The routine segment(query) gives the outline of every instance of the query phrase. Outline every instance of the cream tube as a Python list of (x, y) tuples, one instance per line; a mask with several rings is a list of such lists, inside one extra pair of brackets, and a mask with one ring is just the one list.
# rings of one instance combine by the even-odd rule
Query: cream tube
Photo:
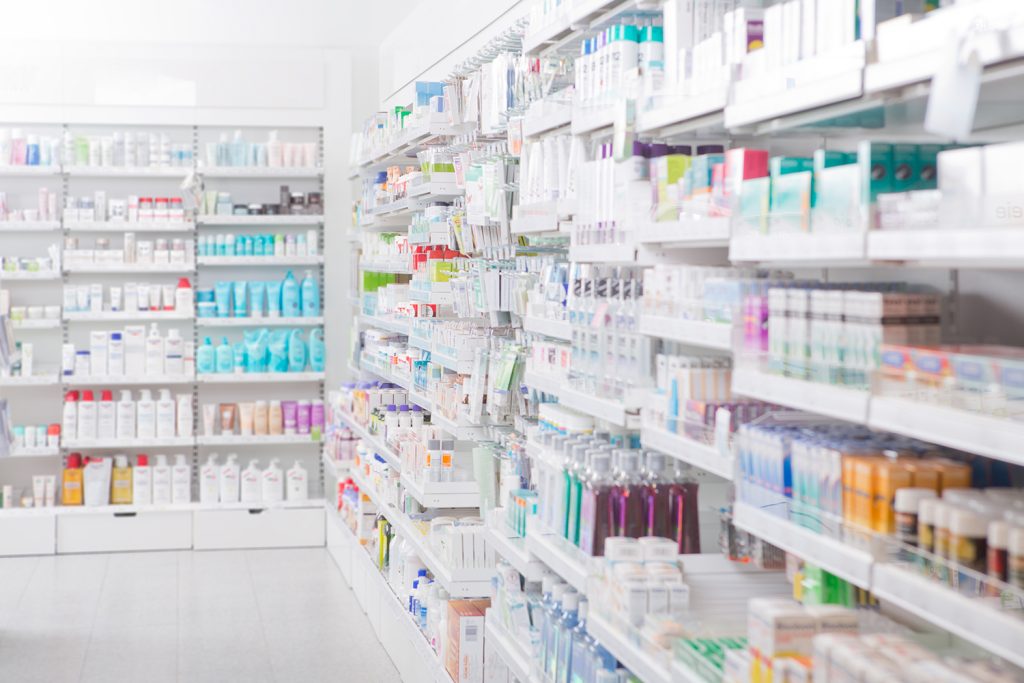
[(232, 403), (220, 403), (221, 423), (221, 431), (222, 435), (227, 435), (234, 434), (235, 415), (237, 410), (236, 404)]
[(248, 402), (238, 403), (238, 407), (240, 422), (240, 434), (244, 436), (251, 436), (254, 432), (254, 403)]
[(162, 306), (163, 310), (174, 310), (175, 298), (174, 299), (175, 289), (174, 285), (162, 285)]
[(42, 507), (45, 499), (45, 485), (46, 475), (36, 475), (32, 477), (33, 485), (33, 507)]
[(52, 475), (45, 476), (44, 497), (45, 506), (50, 507), (55, 506), (56, 486), (56, 477)]
[(263, 436), (269, 434), (269, 407), (267, 401), (257, 401), (255, 405), (254, 415), (253, 434)]
[(216, 419), (217, 415), (217, 404), (203, 404), (203, 428), (205, 436), (214, 436), (215, 434)]

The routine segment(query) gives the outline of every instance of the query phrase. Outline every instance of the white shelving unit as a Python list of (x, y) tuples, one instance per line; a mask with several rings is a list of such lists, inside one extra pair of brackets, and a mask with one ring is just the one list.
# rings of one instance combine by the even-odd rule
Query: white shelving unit
[(692, 346), (723, 351), (730, 351), (734, 348), (737, 331), (733, 326), (725, 323), (681, 319), (649, 315), (641, 315), (639, 328), (641, 333), (647, 335)]
[(321, 372), (266, 372), (262, 373), (244, 373), (240, 374), (220, 373), (198, 374), (194, 381), (199, 384), (249, 384), (272, 383), (299, 383), (322, 382), (325, 378), (325, 374)]
[(208, 226), (228, 226), (239, 227), (243, 226), (262, 227), (293, 226), (312, 226), (324, 223), (324, 215), (275, 214), (273, 215), (198, 215), (196, 224), (201, 227)]
[(651, 448), (679, 460), (699, 468), (726, 480), (732, 480), (734, 476), (735, 464), (733, 455), (724, 455), (714, 446), (698, 442), (683, 435), (670, 432), (666, 430), (645, 425), (641, 432), (641, 442), (645, 448)]
[(196, 318), (196, 327), (217, 328), (240, 327), (250, 328), (257, 327), (299, 327), (320, 326), (324, 324), (324, 316), (312, 316), (308, 317), (268, 317), (214, 318), (204, 317)]

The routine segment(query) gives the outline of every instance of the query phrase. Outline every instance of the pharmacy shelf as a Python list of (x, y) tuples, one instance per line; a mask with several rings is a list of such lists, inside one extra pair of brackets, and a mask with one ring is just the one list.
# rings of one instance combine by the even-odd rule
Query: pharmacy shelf
[(29, 376), (24, 376), (6, 377), (0, 376), (0, 387), (6, 388), (25, 387), (42, 387), (55, 386), (59, 385), (57, 373), (47, 373), (45, 374), (37, 374)]
[(195, 228), (195, 224), (191, 222), (161, 221), (118, 221), (114, 220), (102, 221), (83, 221), (64, 221), (64, 229), (73, 232), (151, 232), (160, 233), (183, 232), (192, 232)]
[(406, 473), (401, 473), (401, 480), (404, 487), (423, 508), (477, 508), (480, 504), (480, 494), (477, 482), (418, 482)]
[(582, 594), (586, 594), (587, 586), (587, 579), (590, 574), (588, 570), (588, 562), (591, 558), (586, 558), (581, 551), (570, 544), (563, 538), (554, 534), (548, 533), (532, 520), (528, 524), (526, 539), (526, 547), (531, 554), (556, 573), (570, 585)]
[(721, 454), (715, 446), (698, 442), (685, 436), (650, 426), (644, 426), (641, 432), (641, 441), (644, 447), (655, 450), (727, 480), (732, 480), (734, 476), (735, 462), (731, 454), (727, 456)]
[(71, 177), (98, 177), (115, 178), (119, 177), (132, 178), (170, 178), (183, 179), (192, 172), (192, 167), (161, 167), (157, 166), (151, 167), (68, 166), (64, 168), (64, 173)]
[(366, 494), (388, 520), (411, 544), (416, 554), (423, 562), (437, 580), (453, 598), (483, 597), (490, 594), (490, 581), (494, 574), (494, 568), (480, 569), (453, 569), (443, 564), (430, 546), (429, 541), (408, 516), (382, 499), (358, 469), (353, 471), (352, 477), (362, 492)]
[(382, 263), (368, 262), (360, 261), (359, 266), (360, 270), (373, 272), (397, 274), (412, 275), (412, 268), (407, 264)]
[(31, 177), (44, 176), (56, 176), (61, 174), (61, 167), (55, 164), (50, 166), (30, 165), (6, 165), (0, 165), (0, 177), (10, 177), (27, 176)]
[(425, 206), (425, 202), (412, 198), (404, 198), (375, 206), (372, 210), (372, 214), (375, 220), (381, 218), (411, 217), (414, 212), (421, 209)]
[(195, 316), (191, 312), (181, 313), (174, 311), (110, 311), (94, 312), (88, 311), (86, 312), (64, 312), (63, 319), (68, 322), (99, 323), (123, 321), (128, 322), (152, 322), (193, 320)]
[(532, 674), (531, 657), (516, 638), (509, 633), (498, 621), (494, 610), (487, 610), (485, 617), (485, 630), (487, 643), (493, 646), (501, 659), (508, 667), (520, 683), (540, 683), (539, 679)]
[(854, 547), (836, 539), (799, 526), (785, 519), (745, 503), (736, 502), (733, 509), (733, 520), (736, 526), (841, 578), (867, 589), (871, 589), (871, 575), (874, 558), (871, 553)]
[(360, 321), (365, 325), (379, 328), (388, 331), (408, 336), (410, 332), (411, 318), (401, 318), (374, 316), (364, 314), (360, 316)]
[(540, 581), (544, 572), (544, 564), (529, 552), (525, 538), (512, 536), (506, 524), (504, 508), (495, 508), (488, 513), (486, 522), (487, 526), (487, 542), (494, 548), (496, 553), (502, 557), (529, 581)]
[(713, 217), (701, 219), (688, 219), (660, 222), (649, 222), (637, 227), (634, 238), (638, 244), (656, 244), (664, 248), (690, 249), (703, 248), (724, 248), (730, 245), (731, 226), (728, 217)]
[(271, 215), (201, 215), (197, 217), (197, 226), (251, 226), (255, 227), (268, 226), (294, 226), (317, 225), (324, 223), (325, 219), (323, 215), (275, 214)]
[(699, 94), (689, 95), (658, 104), (645, 111), (639, 112), (637, 116), (637, 132), (642, 134), (660, 138), (682, 135), (708, 129), (722, 129), (724, 122), (724, 109), (728, 102), (728, 87), (723, 87)]
[(191, 436), (183, 437), (161, 437), (129, 439), (125, 438), (91, 439), (65, 439), (62, 443), (62, 449), (69, 450), (108, 449), (115, 448), (128, 450), (139, 448), (192, 448), (195, 444), (195, 438)]
[[(463, 416), (458, 419), (452, 419), (433, 409), (422, 406), (431, 411), (431, 424), (440, 428), (456, 440), (465, 441), (474, 441), (487, 440), (488, 429), (490, 424), (486, 422), (478, 425), (470, 423), (467, 417)], [(417, 402), (410, 393), (411, 400)]]
[(67, 375), (62, 377), (62, 383), (69, 387), (96, 386), (104, 387), (111, 386), (142, 386), (165, 385), (192, 385), (196, 378), (192, 375), (168, 375), (144, 373), (140, 376), (130, 376), (126, 375), (112, 376), (87, 376)]
[(414, 186), (409, 188), (408, 193), (411, 198), (442, 201), (465, 195), (465, 188), (459, 188), (454, 181), (450, 182), (429, 182)]
[(62, 279), (62, 274), (58, 271), (6, 271), (0, 270), (0, 281), (54, 281)]
[(737, 328), (726, 323), (682, 319), (650, 315), (640, 315), (639, 330), (641, 334), (681, 343), (690, 346), (726, 351), (731, 351), (734, 347), (734, 337), (737, 333)]
[(526, 371), (524, 378), (525, 384), (538, 390), (558, 396), (560, 404), (628, 429), (639, 429), (639, 415), (640, 401), (628, 405), (624, 402), (594, 396), (587, 392), (569, 387), (568, 381), (560, 381), (532, 371)]
[(225, 510), (252, 510), (297, 509), (324, 509), (325, 499), (311, 499), (294, 501), (215, 503), (190, 502), (186, 503), (151, 505), (127, 504), (95, 506), (80, 505), (72, 506), (59, 505), (35, 508), (26, 508), (0, 509), (0, 517), (32, 516), (105, 515), (117, 514), (128, 515), (137, 513), (214, 511)]
[(318, 438), (314, 438), (312, 434), (247, 435), (239, 435), (230, 434), (226, 435), (201, 435), (196, 438), (196, 444), (200, 446), (252, 446), (275, 445), (320, 445), (322, 441)]
[(1018, 269), (1024, 266), (1024, 230), (1009, 228), (980, 228), (971, 230), (947, 230), (941, 229), (873, 231), (868, 234), (867, 245), (867, 256), (873, 261), (899, 262), (904, 264), (931, 267), (972, 268), (999, 268)]
[(560, 215), (557, 201), (544, 201), (517, 205), (511, 223), (510, 229), (513, 234), (539, 234), (560, 232)]
[(523, 329), (527, 332), (543, 335), (551, 338), (566, 341), (570, 341), (572, 337), (572, 328), (567, 320), (561, 321), (531, 316), (527, 316), (522, 319)]
[(583, 108), (574, 108), (571, 125), (571, 131), (574, 136), (593, 134), (610, 134), (617, 117), (621, 110), (624, 118), (625, 99), (617, 103), (606, 105)]
[(325, 372), (275, 372), (253, 373), (209, 373), (196, 375), (195, 382), (199, 384), (239, 384), (262, 383), (299, 383), (322, 382), (325, 378)]
[(17, 233), (28, 232), (45, 232), (61, 230), (61, 221), (32, 220), (7, 220), (5, 221), (0, 221), (0, 232), (13, 232)]
[(16, 321), (12, 321), (12, 327), (15, 331), (24, 330), (43, 330), (58, 329), (62, 326), (60, 319), (50, 318), (44, 318), (40, 319), (25, 319)]
[(430, 122), (417, 127), (411, 126), (395, 136), (394, 140), (390, 142), (386, 148), (372, 151), (359, 162), (361, 170), (368, 170), (372, 167), (384, 167), (396, 164), (416, 165), (415, 154), (426, 146), (440, 142), (446, 138), (470, 132), (464, 124), (452, 124), (436, 122)]
[(324, 263), (323, 255), (305, 256), (293, 256), (198, 256), (198, 262), (199, 266), (222, 266), (237, 267), (260, 266), (276, 267), (295, 266), (307, 266), (320, 265)]
[(1024, 465), (1024, 455), (1019, 447), (1024, 440), (1024, 422), (903, 398), (874, 395), (869, 402), (868, 425), (875, 429), (887, 431), (924, 440), (929, 442), (1011, 463)]
[(182, 264), (159, 264), (151, 263), (145, 264), (138, 263), (134, 264), (86, 265), (64, 266), (64, 272), (68, 274), (93, 274), (97, 275), (110, 274), (186, 274), (195, 272), (195, 264), (188, 263)]
[(431, 362), (435, 363), (452, 372), (460, 374), (471, 374), (475, 363), (472, 359), (466, 360), (457, 360), (455, 357), (442, 353), (435, 348), (431, 350)]
[(343, 421), (353, 433), (358, 438), (364, 441), (371, 449), (375, 453), (379, 455), (393, 468), (397, 470), (401, 470), (401, 457), (385, 444), (383, 438), (370, 433), (365, 427), (357, 423), (352, 416), (342, 413), (341, 417)]
[(567, 103), (556, 107), (551, 111), (541, 114), (533, 114), (528, 110), (523, 120), (523, 136), (527, 138), (535, 137), (570, 126), (572, 119), (571, 105)]
[(310, 317), (239, 317), (235, 318), (201, 317), (196, 319), (196, 327), (215, 328), (240, 327), (256, 328), (261, 327), (297, 327), (320, 326), (324, 324), (324, 318), (320, 316), (312, 316)]
[(60, 454), (60, 447), (54, 447), (44, 446), (42, 447), (26, 447), (14, 448), (11, 452), (9, 457), (21, 458), (34, 457), (52, 457)]
[(764, 372), (754, 368), (740, 366), (733, 370), (733, 391), (738, 394), (792, 408), (802, 410), (856, 423), (865, 423), (868, 415), (869, 395), (867, 391), (785, 377)]
[(422, 393), (420, 393), (417, 387), (412, 386), (408, 392), (408, 399), (409, 403), (419, 406), (431, 413), (431, 420), (432, 424), (436, 424), (435, 419), (436, 417), (433, 411), (433, 402), (429, 397)]
[(1004, 658), (1017, 666), (1024, 666), (1024, 653), (1020, 646), (1024, 639), (1024, 623), (1016, 609), (999, 610), (997, 598), (994, 603), (985, 598), (961, 595), (946, 584), (918, 575), (908, 568), (892, 564), (879, 563), (874, 566), (872, 581), (872, 592), (881, 602), (891, 604)]
[(749, 234), (733, 235), (729, 243), (729, 260), (735, 262), (792, 264), (808, 267), (845, 266), (865, 265), (867, 261), (866, 232), (813, 233), (795, 232), (778, 234)]
[(636, 262), (636, 249), (634, 244), (598, 244), (594, 245), (576, 245), (570, 247), (568, 259), (570, 262), (585, 263), (631, 264)]
[(314, 179), (324, 175), (324, 170), (319, 167), (256, 167), (234, 166), (209, 166), (198, 168), (198, 174), (211, 178), (250, 178), (259, 179), (296, 178), (307, 178)]
[(635, 641), (596, 609), (593, 614), (588, 612), (587, 621), (587, 631), (633, 674), (645, 683), (679, 683), (681, 680), (704, 683), (695, 673), (682, 679), (674, 675), (670, 667), (671, 651), (665, 649), (660, 653), (652, 653), (649, 647)]

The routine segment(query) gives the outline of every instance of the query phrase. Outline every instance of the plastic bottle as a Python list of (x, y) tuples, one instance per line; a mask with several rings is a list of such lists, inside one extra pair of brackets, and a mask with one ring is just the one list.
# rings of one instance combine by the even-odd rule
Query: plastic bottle
[(239, 467), (237, 463), (237, 454), (232, 453), (228, 455), (225, 464), (221, 467), (219, 480), (220, 486), (220, 502), (225, 503), (235, 503), (239, 501), (240, 495), (240, 476)]
[(202, 465), (199, 471), (199, 495), (200, 503), (207, 504), (215, 504), (219, 501), (220, 489), (220, 467), (217, 462), (217, 454), (213, 453), (208, 456), (206, 463)]
[(165, 357), (164, 340), (159, 331), (156, 323), (153, 323), (145, 341), (145, 370), (148, 375), (160, 375), (164, 374), (164, 365)]
[(566, 520), (562, 530), (565, 538), (575, 545), (579, 545), (579, 531), (580, 505), (583, 486), (583, 480), (586, 467), (586, 454), (590, 446), (584, 443), (572, 445), (567, 466), (563, 473), (563, 477), (566, 505)]
[(241, 503), (260, 503), (262, 499), (261, 471), (258, 467), (258, 460), (252, 459), (246, 469), (240, 474)]
[(556, 656), (554, 665), (553, 676), (554, 683), (568, 683), (569, 677), (569, 669), (571, 665), (572, 637), (573, 632), (578, 622), (578, 609), (580, 597), (578, 592), (570, 591), (565, 594), (562, 603), (562, 615), (556, 627), (555, 634), (555, 652)]
[(161, 439), (166, 438), (173, 438), (176, 434), (176, 404), (170, 393), (169, 389), (160, 389), (159, 396), (155, 406), (156, 414), (156, 437)]
[(314, 372), (324, 372), (325, 366), (326, 350), (323, 335), (323, 329), (317, 328), (310, 332), (309, 341), (309, 356), (310, 370)]
[(581, 597), (578, 608), (578, 621), (571, 634), (570, 655), (567, 669), (569, 683), (585, 683), (590, 680), (589, 649), (593, 642), (593, 638), (588, 633), (586, 627), (586, 621), (589, 605), (587, 598)]
[(152, 503), (153, 498), (152, 472), (149, 462), (148, 456), (144, 454), (139, 454), (136, 459), (136, 464), (133, 470), (133, 502), (137, 505), (147, 505)]
[(279, 459), (275, 458), (270, 461), (268, 467), (262, 472), (262, 499), (264, 503), (268, 503), (281, 502), (284, 498), (284, 478)]
[(320, 315), (320, 299), (319, 284), (313, 277), (312, 271), (307, 270), (301, 284), (301, 305), (303, 317), (315, 317)]
[(183, 277), (179, 279), (175, 292), (174, 303), (174, 309), (177, 314), (192, 314), (194, 310), (194, 294), (193, 289), (188, 278)]
[(309, 495), (308, 486), (308, 474), (306, 470), (297, 460), (292, 467), (286, 472), (286, 488), (288, 501), (303, 501), (308, 500)]
[(97, 409), (92, 390), (84, 390), (78, 406), (77, 423), (77, 438), (80, 440), (97, 439)]
[(301, 372), (306, 369), (307, 359), (306, 345), (302, 335), (301, 330), (296, 329), (291, 331), (288, 338), (288, 372)]
[(190, 503), (192, 498), (191, 475), (191, 468), (184, 454), (176, 454), (174, 464), (171, 471), (172, 483), (172, 504), (183, 504)]
[(176, 328), (168, 329), (167, 337), (164, 343), (164, 351), (163, 372), (168, 375), (179, 376), (184, 373), (184, 339), (181, 337), (180, 330)]
[(115, 436), (119, 439), (134, 439), (136, 436), (136, 405), (134, 401), (130, 390), (121, 390), (120, 395), (120, 400), (117, 402), (115, 412)]
[(222, 337), (222, 343), (216, 347), (215, 354), (216, 373), (231, 373), (233, 369), (233, 353), (232, 348), (226, 337)]
[(698, 483), (690, 477), (689, 468), (681, 463), (677, 463), (673, 481), (669, 488), (668, 507), (668, 536), (677, 542), (680, 554), (695, 554), (700, 552), (699, 514), (698, 501)]
[(67, 506), (72, 505), (82, 505), (83, 501), (83, 481), (82, 458), (80, 453), (69, 453), (67, 460), (67, 465), (62, 474), (61, 489), (61, 505)]
[(580, 521), (579, 547), (586, 553), (592, 556), (603, 556), (605, 540), (613, 534), (612, 501), (614, 481), (611, 470), (611, 456), (605, 452), (595, 452), (592, 457), (582, 493)]
[(156, 463), (152, 468), (152, 503), (155, 505), (169, 505), (172, 501), (172, 475), (171, 468), (168, 464), (166, 455), (158, 454), (156, 457)]
[(302, 310), (300, 288), (291, 271), (288, 271), (281, 286), (281, 317), (299, 317)]
[(210, 337), (206, 337), (203, 344), (198, 349), (196, 355), (196, 366), (197, 372), (201, 374), (210, 373), (217, 371), (216, 364), (216, 354)]
[(643, 536), (669, 537), (668, 517), (668, 499), (671, 482), (665, 475), (666, 457), (661, 453), (652, 451), (647, 453), (645, 467), (642, 473), (643, 489)]
[(273, 130), (269, 133), (267, 145), (267, 165), (271, 167), (278, 167), (283, 166), (282, 144), (278, 138), (278, 131)]
[(232, 346), (232, 360), (233, 372), (236, 374), (244, 374), (246, 371), (248, 359), (248, 353), (244, 342), (238, 342)]
[(133, 500), (132, 496), (133, 492), (132, 471), (126, 455), (115, 455), (114, 462), (111, 472), (111, 491), (110, 500), (111, 504), (131, 504)]
[(78, 438), (77, 433), (79, 392), (72, 390), (65, 394), (62, 412), (62, 418), (61, 431), (62, 437), (66, 442), (73, 441)]
[(557, 641), (558, 625), (562, 617), (562, 606), (563, 598), (570, 589), (567, 583), (562, 582), (555, 585), (552, 590), (552, 599), (545, 616), (545, 628), (541, 635), (542, 659), (543, 672), (545, 680), (553, 680), (557, 658)]
[(156, 424), (157, 420), (156, 409), (156, 404), (153, 400), (151, 393), (149, 389), (142, 389), (140, 392), (140, 397), (136, 404), (136, 436), (140, 439), (156, 437)]
[(97, 438), (102, 439), (113, 439), (116, 435), (116, 405), (113, 400), (113, 396), (111, 390), (103, 390), (97, 408)]
[(621, 449), (618, 451), (619, 465), (611, 493), (612, 517), (613, 527), (610, 535), (638, 538), (644, 534), (643, 494), (641, 477), (639, 470), (639, 451)]

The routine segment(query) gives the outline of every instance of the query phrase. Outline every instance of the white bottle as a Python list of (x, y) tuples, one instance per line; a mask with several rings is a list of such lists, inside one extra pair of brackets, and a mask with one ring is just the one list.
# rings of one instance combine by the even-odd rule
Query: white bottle
[(100, 439), (112, 439), (116, 437), (116, 405), (110, 390), (104, 390), (101, 395), (101, 399), (97, 407), (97, 437)]
[(264, 503), (272, 503), (284, 501), (284, 487), (283, 472), (279, 465), (279, 459), (273, 458), (266, 470), (262, 472), (262, 498)]
[(209, 455), (207, 462), (201, 466), (199, 473), (199, 492), (200, 502), (204, 504), (215, 504), (218, 502), (220, 493), (220, 467), (216, 461), (218, 455), (214, 453)]
[(95, 439), (97, 436), (97, 409), (92, 390), (85, 390), (82, 395), (82, 399), (78, 406), (77, 433), (77, 438), (81, 440)]
[(119, 377), (124, 375), (124, 345), (123, 334), (120, 332), (111, 332), (107, 350), (107, 374), (112, 377)]
[(133, 503), (137, 505), (147, 505), (153, 502), (152, 468), (149, 465), (149, 460), (147, 455), (139, 455), (133, 470)]
[(172, 504), (183, 504), (191, 502), (191, 469), (184, 454), (176, 454), (175, 461), (171, 471), (172, 483)]
[(108, 372), (108, 354), (109, 332), (100, 330), (95, 330), (90, 333), (90, 376), (94, 378), (105, 377)]
[(124, 374), (130, 376), (141, 375), (146, 372), (145, 357), (145, 327), (141, 325), (129, 325), (124, 328)]
[(300, 462), (296, 461), (292, 468), (288, 470), (286, 479), (287, 501), (304, 501), (308, 500), (308, 473)]
[(153, 438), (156, 436), (156, 405), (152, 397), (150, 390), (143, 388), (140, 392), (140, 397), (136, 404), (136, 435), (138, 439)]
[(257, 460), (253, 459), (241, 474), (240, 477), (241, 503), (260, 503), (262, 490), (261, 472), (257, 465)]
[(184, 373), (184, 341), (180, 334), (180, 330), (173, 328), (168, 331), (168, 335), (164, 343), (164, 373), (171, 376), (179, 376)]
[(132, 394), (130, 390), (121, 390), (120, 399), (116, 405), (116, 419), (115, 436), (119, 439), (134, 439), (136, 436), (136, 404), (132, 398)]
[[(175, 290), (174, 305), (176, 313), (191, 315), (194, 310), (194, 293), (191, 284), (187, 286), (182, 286), (181, 280), (178, 286)], [(183, 283), (189, 283), (184, 278)]]
[(193, 435), (194, 419), (192, 407), (192, 394), (180, 394), (177, 396), (176, 413), (176, 432), (178, 437), (189, 437)]
[(168, 464), (166, 455), (158, 454), (156, 457), (157, 462), (152, 469), (152, 503), (155, 505), (169, 505), (172, 501), (172, 475), (171, 468)]
[(240, 494), (239, 469), (237, 462), (237, 454), (232, 453), (227, 456), (227, 461), (220, 469), (219, 487), (220, 491), (220, 503), (238, 503)]
[(161, 438), (171, 438), (175, 436), (176, 418), (176, 407), (175, 402), (171, 396), (169, 389), (161, 389), (156, 404), (156, 437)]
[(267, 165), (271, 167), (278, 167), (283, 166), (282, 144), (278, 138), (278, 131), (272, 130), (269, 134), (269, 138), (267, 144)]
[(164, 339), (160, 334), (156, 324), (152, 324), (148, 335), (145, 341), (145, 371), (147, 375), (161, 375), (165, 373), (164, 366), (165, 355), (164, 350)]
[(78, 405), (79, 393), (76, 391), (69, 391), (65, 396), (63, 407), (61, 431), (62, 437), (65, 442), (69, 442), (74, 441), (77, 437)]

